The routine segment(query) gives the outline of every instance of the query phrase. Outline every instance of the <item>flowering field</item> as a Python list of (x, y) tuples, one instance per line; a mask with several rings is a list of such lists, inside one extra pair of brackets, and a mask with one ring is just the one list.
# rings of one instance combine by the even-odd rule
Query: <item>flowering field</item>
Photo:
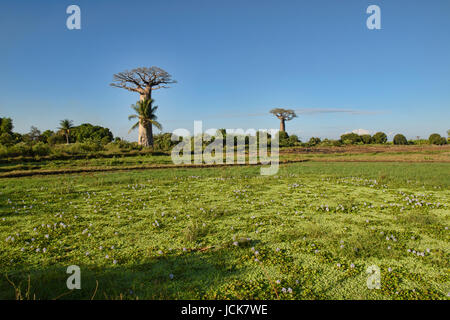
[[(0, 299), (92, 299), (382, 299), (448, 299), (450, 292), (449, 220), (450, 212), (450, 163), (299, 163), (282, 166), (277, 176), (260, 176), (258, 167), (245, 167), (198, 169), (164, 169), (158, 170), (0, 179)], [(66, 268), (77, 264), (81, 269), (81, 290), (68, 290)], [(373, 264), (380, 269), (380, 289), (368, 289), (366, 269)]]

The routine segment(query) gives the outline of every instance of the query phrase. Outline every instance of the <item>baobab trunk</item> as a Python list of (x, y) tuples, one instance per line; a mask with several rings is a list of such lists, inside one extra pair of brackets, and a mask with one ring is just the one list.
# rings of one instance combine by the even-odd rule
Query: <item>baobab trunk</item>
[(141, 91), (140, 97), (140, 101), (143, 101), (147, 99), (151, 99), (151, 94), (152, 90), (151, 89), (149, 90), (147, 89), (142, 92)]
[[(146, 147), (153, 146), (153, 141), (152, 124), (147, 125), (143, 125), (140, 121), (139, 126), (139, 131), (138, 144)], [(151, 90), (146, 91), (140, 94), (140, 100), (141, 102), (147, 99), (151, 99)]]
[(138, 144), (143, 146), (146, 147), (153, 146), (153, 139), (152, 128), (152, 124), (144, 125), (141, 123), (139, 123), (139, 142)]
[(285, 121), (284, 119), (280, 119), (280, 130), (281, 132), (285, 132)]

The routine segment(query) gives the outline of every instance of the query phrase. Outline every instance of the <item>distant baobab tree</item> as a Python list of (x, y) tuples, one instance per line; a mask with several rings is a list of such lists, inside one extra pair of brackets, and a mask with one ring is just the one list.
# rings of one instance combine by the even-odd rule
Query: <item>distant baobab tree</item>
[(271, 113), (277, 117), (280, 121), (280, 130), (281, 132), (285, 132), (285, 121), (289, 121), (296, 117), (298, 117), (297, 116), (294, 111), (295, 110), (290, 109), (277, 108), (270, 110), (270, 114)]
[(171, 75), (164, 70), (157, 67), (153, 66), (149, 68), (144, 67), (137, 68), (130, 71), (127, 70), (113, 75), (113, 81), (110, 85), (114, 87), (123, 88), (129, 91), (139, 93), (141, 102), (147, 99), (151, 99), (152, 91), (162, 88), (169, 88), (168, 84), (176, 83), (176, 81), (172, 79)]
[(139, 119), (131, 128), (129, 132), (139, 127), (139, 131), (138, 144), (146, 147), (153, 146), (153, 125), (160, 130), (162, 130), (161, 124), (157, 121), (157, 117), (155, 113), (159, 106), (153, 106), (154, 99), (145, 99), (138, 102), (130, 107), (136, 112), (128, 117), (129, 120), (134, 119)]

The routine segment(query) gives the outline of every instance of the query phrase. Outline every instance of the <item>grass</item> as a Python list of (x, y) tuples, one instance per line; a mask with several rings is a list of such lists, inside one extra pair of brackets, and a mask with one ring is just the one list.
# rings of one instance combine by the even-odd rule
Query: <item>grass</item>
[[(427, 162), (450, 163), (450, 145), (440, 146), (433, 146), (427, 145), (423, 146), (361, 145), (361, 146), (306, 148), (302, 147), (292, 148), (281, 148), (280, 153), (280, 161), (344, 162)], [(169, 166), (173, 165), (170, 152), (136, 155), (132, 152), (117, 156), (105, 155), (88, 155), (80, 160), (80, 155), (76, 155), (72, 158), (62, 159), (31, 159), (17, 158), (0, 160), (0, 177), (18, 176), (34, 174), (62, 173), (72, 171), (90, 171), (133, 170), (139, 168), (151, 168), (161, 166)]]
[[(358, 163), (309, 162), (281, 166), (278, 176), (259, 176), (259, 167), (241, 167), (186, 169), (170, 169), (11, 178), (0, 180), (0, 299), (291, 299), (447, 299), (450, 292), (449, 265), (449, 237), (450, 163)], [(81, 269), (81, 290), (68, 291), (66, 267), (77, 264)], [(368, 290), (366, 268), (375, 264), (381, 269), (381, 289)]]

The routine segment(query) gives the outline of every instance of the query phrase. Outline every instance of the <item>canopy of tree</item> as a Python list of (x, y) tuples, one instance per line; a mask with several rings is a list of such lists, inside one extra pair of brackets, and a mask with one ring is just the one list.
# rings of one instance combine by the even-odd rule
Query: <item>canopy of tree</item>
[(75, 142), (96, 141), (104, 143), (108, 143), (113, 141), (113, 135), (111, 131), (107, 128), (99, 126), (95, 126), (89, 123), (85, 123), (75, 127), (71, 128), (71, 136)]
[(168, 84), (176, 83), (176, 80), (173, 80), (170, 74), (164, 70), (157, 67), (153, 66), (149, 68), (145, 67), (136, 68), (129, 71), (127, 70), (113, 75), (113, 81), (110, 85), (114, 87), (123, 88), (129, 91), (135, 92), (140, 95), (140, 100), (149, 99), (151, 98), (152, 91), (162, 88), (168, 88)]

